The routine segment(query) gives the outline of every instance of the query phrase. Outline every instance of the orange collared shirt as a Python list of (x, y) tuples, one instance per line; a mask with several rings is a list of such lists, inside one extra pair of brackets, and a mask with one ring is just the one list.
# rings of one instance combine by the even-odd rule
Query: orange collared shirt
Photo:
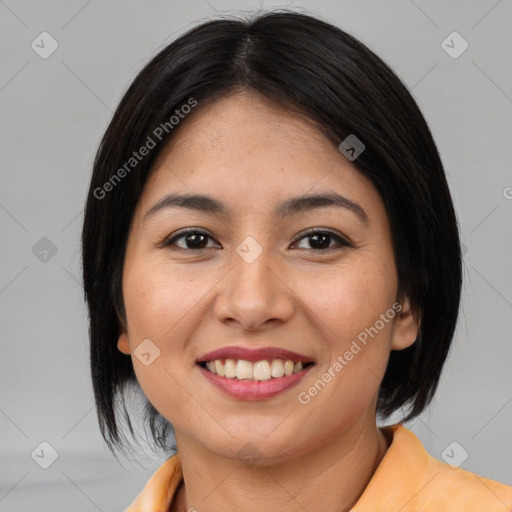
[[(382, 428), (393, 438), (391, 444), (373, 476), (351, 512), (512, 512), (512, 487), (480, 476), (460, 468), (453, 468), (429, 455), (417, 437), (401, 424)], [(164, 462), (151, 477), (142, 491), (124, 512), (168, 512), (176, 491), (183, 479), (181, 464), (179, 454), (175, 454)]]

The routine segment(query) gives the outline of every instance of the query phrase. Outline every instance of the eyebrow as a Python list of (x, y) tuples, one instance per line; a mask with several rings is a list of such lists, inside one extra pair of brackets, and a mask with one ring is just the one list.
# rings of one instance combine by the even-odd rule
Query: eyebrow
[[(363, 208), (357, 203), (335, 192), (330, 192), (326, 193), (300, 196), (289, 198), (278, 204), (274, 210), (274, 214), (278, 219), (303, 212), (325, 207), (334, 207), (343, 208), (352, 212), (365, 224), (369, 225), (369, 217)], [(178, 194), (174, 193), (165, 196), (150, 208), (144, 215), (144, 221), (158, 212), (170, 208), (182, 208), (211, 215), (216, 215), (229, 218), (232, 214), (231, 210), (227, 205), (212, 197), (200, 194)]]

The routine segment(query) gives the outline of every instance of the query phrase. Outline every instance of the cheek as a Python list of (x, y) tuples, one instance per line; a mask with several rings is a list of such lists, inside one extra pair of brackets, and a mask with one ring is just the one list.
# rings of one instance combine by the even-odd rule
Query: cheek
[[(164, 261), (153, 261), (134, 258), (128, 262), (124, 276), (123, 287), (128, 323), (128, 331), (135, 373), (144, 392), (153, 405), (160, 411), (167, 413), (170, 409), (174, 417), (189, 405), (190, 393), (194, 395), (196, 382), (188, 378), (190, 371), (195, 368), (194, 360), (197, 355), (194, 344), (190, 342), (203, 320), (208, 318), (210, 314), (209, 293), (222, 276), (211, 270), (188, 272)], [(148, 367), (141, 363), (134, 352), (139, 344), (147, 339), (154, 343), (160, 352), (157, 358)]]
[(342, 268), (333, 269), (329, 279), (315, 279), (309, 283), (307, 301), (319, 340), (317, 345), (326, 348), (322, 352), (322, 365), (312, 388), (299, 390), (307, 393), (303, 397), (303, 403), (309, 400), (316, 402), (316, 409), (320, 414), (330, 410), (331, 419), (325, 418), (326, 422), (336, 422), (338, 417), (355, 418), (369, 404), (377, 392), (389, 358), (393, 320), (396, 316), (392, 306), (395, 300), (396, 290), (394, 266), (375, 261), (372, 265), (369, 258), (359, 264), (352, 264)]
[(196, 310), (201, 308), (201, 299), (209, 288), (204, 280), (197, 278), (190, 278), (179, 271), (176, 267), (172, 269), (167, 265), (160, 263), (153, 264), (149, 263), (144, 265), (139, 263), (126, 272), (124, 283), (125, 300), (130, 331), (151, 339), (165, 346), (174, 339), (179, 339), (175, 331), (180, 331), (186, 323), (187, 315)]
[(324, 327), (322, 330), (335, 346), (337, 338), (342, 344), (348, 339), (353, 339), (363, 330), (373, 325), (380, 315), (385, 313), (394, 303), (396, 292), (396, 281), (393, 267), (381, 264), (372, 264), (367, 260), (360, 263), (332, 268), (322, 276), (317, 275), (312, 279), (303, 281), (301, 294), (304, 298), (304, 302)]
[[(190, 409), (198, 406), (190, 397), (195, 395), (194, 383), (189, 381), (187, 376), (193, 363), (187, 351), (186, 341), (198, 323), (195, 316), (202, 306), (200, 300), (205, 291), (197, 290), (201, 283), (192, 281), (161, 265), (139, 264), (127, 267), (123, 284), (126, 309), (128, 321), (128, 332), (135, 374), (144, 394), (156, 409), (168, 420), (180, 426), (180, 418), (190, 416)], [(146, 365), (137, 355), (137, 348), (144, 340), (149, 340), (150, 364)]]

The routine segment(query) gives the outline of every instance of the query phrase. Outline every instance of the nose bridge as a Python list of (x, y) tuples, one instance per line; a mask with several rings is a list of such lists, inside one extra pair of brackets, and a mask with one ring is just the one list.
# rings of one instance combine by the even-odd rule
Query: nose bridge
[[(234, 274), (233, 278), (238, 291), (253, 291), (252, 295), (256, 298), (259, 294), (263, 300), (263, 294), (268, 299), (272, 293), (274, 275), (272, 269), (273, 251), (268, 247), (268, 243), (265, 243), (265, 247), (261, 244), (253, 237), (249, 236), (244, 239), (236, 248), (236, 255), (233, 256)], [(262, 238), (260, 235), (260, 242)]]
[(246, 329), (257, 329), (270, 319), (288, 320), (293, 311), (293, 304), (289, 292), (277, 275), (276, 253), (263, 244), (270, 238), (260, 235), (260, 242), (256, 241), (256, 237), (248, 236), (236, 247), (232, 260), (232, 269), (228, 275), (220, 296), (216, 302), (215, 314), (220, 321), (228, 319), (238, 320)]
[(252, 307), (261, 307), (261, 303), (269, 304), (273, 299), (275, 292), (275, 276), (272, 270), (272, 261), (275, 255), (269, 246), (267, 236), (263, 241), (263, 235), (259, 235), (260, 242), (257, 241), (255, 237), (251, 236), (246, 237), (236, 248), (236, 254), (233, 255), (233, 260), (232, 293), (236, 295), (238, 299), (249, 305), (252, 303)]

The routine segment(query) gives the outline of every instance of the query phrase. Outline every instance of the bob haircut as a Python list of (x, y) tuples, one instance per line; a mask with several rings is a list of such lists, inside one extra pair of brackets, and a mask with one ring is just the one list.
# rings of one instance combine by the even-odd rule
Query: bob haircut
[[(377, 413), (384, 419), (400, 408), (405, 422), (420, 414), (432, 400), (454, 335), (458, 315), (462, 282), (462, 264), (458, 225), (442, 162), (426, 122), (407, 87), (379, 57), (352, 36), (326, 22), (305, 14), (282, 10), (255, 15), (248, 19), (229, 18), (203, 22), (162, 49), (138, 74), (120, 102), (97, 150), (86, 204), (82, 237), (82, 254), (84, 292), (89, 311), (90, 361), (97, 414), (102, 435), (113, 454), (115, 448), (123, 450), (126, 439), (119, 424), (119, 396), (122, 400), (122, 411), (131, 433), (135, 438), (123, 394), (131, 383), (140, 394), (131, 359), (117, 350), (117, 340), (126, 321), (122, 293), (122, 276), (126, 243), (133, 214), (153, 165), (164, 145), (181, 126), (170, 127), (169, 119), (185, 105), (197, 100), (197, 107), (243, 90), (257, 91), (295, 115), (312, 122), (337, 148), (348, 135), (355, 134), (366, 148), (352, 164), (373, 183), (382, 198), (389, 219), (398, 280), (398, 301), (408, 296), (414, 314), (422, 321), (418, 337), (408, 349), (392, 352), (379, 390)], [(153, 441), (167, 451), (172, 426), (146, 399), (143, 413), (144, 427), (149, 423)], [(150, 138), (157, 144), (126, 173), (120, 170)]]

